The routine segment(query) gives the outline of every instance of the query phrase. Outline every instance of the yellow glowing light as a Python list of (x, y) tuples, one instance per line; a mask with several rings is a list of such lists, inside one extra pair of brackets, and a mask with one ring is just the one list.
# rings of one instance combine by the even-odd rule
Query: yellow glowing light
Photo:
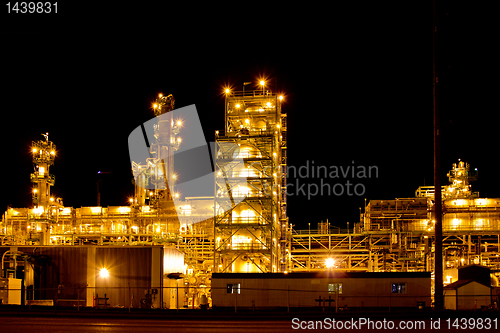
[(245, 123), (248, 124), (249, 124), (249, 119), (245, 119)]
[(158, 106), (157, 104), (154, 104), (153, 107), (154, 108), (156, 109)]
[(236, 104), (236, 108), (240, 108), (240, 104)]
[(266, 107), (271, 107), (271, 103), (269, 102), (268, 101), (266, 105), (268, 106)]
[(175, 198), (179, 198), (179, 193), (175, 193), (174, 196)]
[(162, 98), (163, 96), (161, 92), (159, 95), (159, 98)]
[(327, 268), (331, 268), (333, 267), (335, 263), (333, 258), (327, 258), (325, 262), (325, 264)]
[(43, 167), (39, 167), (39, 175), (43, 177), (45, 172), (45, 168)]
[(101, 207), (90, 207), (91, 213), (94, 214), (100, 214), (102, 211)]
[(33, 153), (36, 153), (37, 151), (36, 147), (35, 149), (34, 147), (32, 150)]
[(284, 98), (284, 96), (282, 95), (281, 96), (280, 94), (279, 99), (281, 102)]
[(182, 126), (182, 121), (180, 120), (177, 121), (177, 126), (180, 126), (178, 127)]
[(265, 81), (263, 80), (261, 80), (260, 83), (261, 86), (264, 86), (265, 85)]
[(50, 197), (50, 201), (53, 202), (54, 200), (54, 198), (52, 197)]
[(225, 91), (226, 94), (229, 94), (230, 93), (230, 89), (228, 88), (226, 88)]
[(43, 213), (44, 211), (44, 210), (43, 206), (38, 206), (35, 208), (33, 208), (33, 213), (39, 215)]
[(99, 272), (99, 276), (102, 278), (108, 278), (110, 275), (108, 269), (104, 268), (101, 268)]
[(118, 207), (117, 209), (118, 213), (123, 214), (127, 214), (131, 212), (131, 208), (127, 206), (125, 207)]
[(51, 155), (55, 155), (55, 151), (51, 151), (50, 153)]
[(234, 193), (234, 194), (239, 195), (245, 196), (249, 194), (251, 190), (250, 189), (249, 187), (245, 186), (238, 185), (237, 188), (237, 189)]
[(33, 189), (33, 193), (35, 193), (35, 194), (39, 191), (36, 189), (37, 188)]
[(132, 203), (134, 202), (134, 199), (133, 198), (129, 198), (129, 202)]

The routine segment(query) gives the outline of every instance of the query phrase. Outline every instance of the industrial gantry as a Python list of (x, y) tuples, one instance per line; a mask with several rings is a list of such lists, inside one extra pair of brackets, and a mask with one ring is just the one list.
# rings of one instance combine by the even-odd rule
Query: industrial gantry
[[(294, 231), (292, 235), (290, 264), (292, 271), (318, 271), (329, 269), (348, 271), (433, 271), (434, 265), (434, 186), (422, 186), (416, 190), (415, 197), (384, 200), (372, 200), (367, 204), (359, 222), (350, 230), (333, 229), (320, 223), (318, 229)], [(461, 161), (454, 164), (448, 175), (450, 184), (442, 187), (443, 205), (443, 253), (446, 284), (457, 280), (456, 269), (463, 265), (478, 264), (490, 267), (493, 273), (492, 278), (498, 282), (500, 270), (500, 198), (479, 198), (478, 192), (472, 192), (469, 182), (477, 179), (477, 169), (471, 171), (468, 163)]]

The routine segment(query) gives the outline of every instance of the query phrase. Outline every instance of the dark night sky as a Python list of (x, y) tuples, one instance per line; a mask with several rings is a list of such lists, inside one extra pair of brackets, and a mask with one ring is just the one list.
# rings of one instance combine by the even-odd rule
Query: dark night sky
[[(335, 7), (294, 7), (284, 10), (278, 6), (243, 13), (213, 15), (208, 13), (192, 15), (186, 8), (144, 24), (128, 8), (114, 13), (111, 18), (106, 15), (61, 16), (61, 20), (29, 28), (16, 21), (2, 35), (2, 132), (2, 191), (0, 209), (30, 206), (31, 141), (44, 138), (39, 134), (47, 132), (58, 148), (56, 163), (50, 170), (57, 176), (53, 194), (62, 197), (66, 206), (80, 207), (96, 204), (97, 171), (113, 171), (105, 176), (102, 191), (102, 205), (124, 205), (132, 190), (127, 138), (133, 129), (153, 116), (150, 105), (158, 92), (174, 94), (177, 107), (196, 104), (207, 140), (213, 141), (215, 129), (224, 129), (222, 86), (228, 83), (239, 89), (244, 81), (255, 81), (261, 76), (269, 77), (272, 90), (283, 91), (286, 96), (284, 107), (288, 114), (288, 164), (297, 167), (310, 163), (327, 166), (378, 166), (378, 179), (348, 179), (352, 183), (362, 183), (367, 190), (362, 196), (326, 195), (308, 198), (301, 195), (290, 196), (288, 214), (291, 222), (301, 229), (325, 219), (343, 228), (345, 223), (358, 221), (358, 213), (365, 200), (413, 196), (417, 186), (433, 184), (432, 104), (432, 4), (400, 4), (396, 7), (352, 4)], [(439, 10), (442, 27), (439, 35), (440, 105), (442, 116), (442, 179), (459, 157), (479, 169), (479, 180), (472, 186), (484, 197), (500, 197), (497, 157), (498, 104), (494, 100), (494, 74), (492, 24), (485, 14), (493, 10), (476, 5), (465, 7), (445, 2)], [(320, 178), (297, 180), (302, 184), (319, 184)], [(324, 179), (328, 184), (345, 183), (346, 179)], [(152, 9), (142, 9), (141, 14), (153, 13)]]

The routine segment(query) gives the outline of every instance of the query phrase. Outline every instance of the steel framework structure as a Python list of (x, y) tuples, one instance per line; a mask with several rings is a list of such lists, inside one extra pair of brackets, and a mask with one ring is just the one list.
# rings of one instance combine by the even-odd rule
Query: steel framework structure
[(286, 203), (284, 195), (285, 188), (281, 185), (286, 181), (286, 126), (286, 122), (281, 110), (281, 99), (272, 92), (248, 91), (227, 93), (225, 103), (225, 132), (216, 131), (216, 139), (214, 229), (215, 244), (214, 255), (214, 265), (216, 272), (276, 272), (281, 270), (283, 262), (280, 257), (286, 246), (282, 240), (282, 228), (286, 228)]

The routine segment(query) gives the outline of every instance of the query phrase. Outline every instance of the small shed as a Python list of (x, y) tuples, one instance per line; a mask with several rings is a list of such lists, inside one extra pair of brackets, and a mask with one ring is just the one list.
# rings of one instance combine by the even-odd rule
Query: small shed
[(458, 281), (450, 284), (444, 287), (444, 303), (446, 309), (461, 310), (470, 310), (481, 309), (481, 307), (489, 306), (493, 304), (490, 271), (488, 267), (477, 265), (469, 265), (458, 268)]
[(485, 306), (489, 307), (492, 303), (491, 287), (483, 284), (472, 279), (468, 279), (466, 280), (459, 280), (444, 287), (444, 301), (446, 309), (455, 310), (475, 310)]

